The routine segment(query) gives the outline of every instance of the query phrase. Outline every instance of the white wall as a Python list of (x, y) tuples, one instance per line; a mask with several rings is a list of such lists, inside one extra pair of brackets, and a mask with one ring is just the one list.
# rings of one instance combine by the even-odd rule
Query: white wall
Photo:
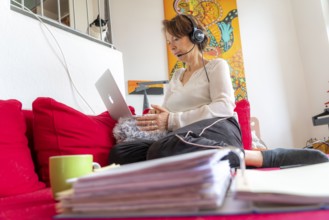
[[(307, 103), (310, 114), (308, 118), (323, 112), (325, 107), (324, 103), (329, 102), (329, 93), (326, 92), (329, 90), (329, 43), (328, 32), (329, 22), (328, 17), (329, 15), (328, 0), (319, 0), (315, 1), (309, 0), (292, 0), (295, 18), (295, 21), (302, 61), (305, 72), (306, 84), (305, 88), (308, 92), (308, 103)], [(327, 137), (329, 133), (328, 126), (324, 125), (313, 127), (310, 120), (309, 122), (308, 126), (311, 126), (311, 137), (316, 137), (320, 138)], [(321, 2), (326, 4), (321, 5)], [(323, 9), (322, 6), (326, 6)]]
[[(322, 126), (314, 127), (311, 122), (311, 116), (322, 112), (324, 108), (323, 103), (329, 99), (326, 93), (329, 87), (328, 80), (328, 63), (321, 62), (328, 57), (328, 39), (324, 32), (322, 12), (319, 8), (320, 0), (237, 0), (248, 93), (248, 97), (251, 104), (251, 114), (258, 117), (260, 121), (262, 139), (271, 147), (302, 147), (309, 138), (313, 137), (322, 138), (328, 135), (328, 126)], [(167, 77), (167, 62), (164, 36), (161, 32), (161, 21), (163, 17), (163, 0), (140, 0), (136, 1), (122, 0), (110, 0), (114, 43), (123, 53), (123, 58), (125, 73), (125, 80), (142, 79), (159, 80)], [(128, 102), (140, 111), (142, 107), (142, 96), (127, 95)], [(162, 103), (162, 97), (150, 97), (150, 103)], [(317, 61), (320, 56), (321, 63)], [(320, 48), (317, 54), (313, 54)]]
[[(163, 0), (140, 0), (136, 1), (126, 0), (110, 0), (111, 15), (112, 33), (114, 45), (123, 53), (123, 59), (125, 75), (125, 84), (127, 87), (127, 80), (163, 80), (168, 79), (167, 54), (165, 37), (162, 32), (162, 20), (164, 19)], [(143, 105), (143, 95), (128, 95), (127, 90), (126, 91), (127, 103), (135, 107), (136, 113), (141, 114)], [(149, 103), (158, 104), (162, 104), (162, 96), (156, 95), (149, 95)]]
[(328, 80), (328, 40), (320, 0), (276, 1), (251, 0), (245, 1), (238, 0), (238, 5), (242, 42), (246, 73), (248, 93), (253, 115), (259, 117), (263, 139), (272, 146), (304, 146), (306, 141), (310, 138), (319, 138), (328, 137), (328, 126), (318, 126), (314, 127), (311, 120), (312, 116), (323, 112), (325, 99), (329, 98), (326, 93), (329, 87)]
[[(54, 40), (46, 29), (36, 20), (10, 10), (9, 1), (5, 1), (0, 1), (0, 27), (1, 31), (0, 50), (0, 99), (19, 99), (23, 104), (23, 108), (31, 109), (31, 105), (34, 99), (41, 96), (51, 97), (68, 105), (86, 113), (93, 113), (72, 88), (67, 74), (65, 70), (64, 60)], [(105, 107), (100, 98), (95, 88), (94, 84), (100, 75), (108, 68), (113, 72), (122, 92), (124, 92), (124, 83), (122, 53), (105, 46), (72, 34), (57, 28), (49, 27), (63, 51), (69, 71), (76, 86), (84, 98), (96, 113), (105, 112)]]
[(311, 119), (304, 116), (309, 116), (308, 111), (308, 92), (305, 88), (305, 81), (304, 72), (299, 50), (290, 1), (282, 0), (276, 1), (251, 0), (247, 1), (238, 1), (238, 6), (243, 53), (247, 84), (248, 95), (251, 106), (251, 114), (258, 117), (261, 125), (261, 131), (263, 139), (271, 146), (302, 146), (306, 141), (304, 138), (308, 136), (307, 122)]

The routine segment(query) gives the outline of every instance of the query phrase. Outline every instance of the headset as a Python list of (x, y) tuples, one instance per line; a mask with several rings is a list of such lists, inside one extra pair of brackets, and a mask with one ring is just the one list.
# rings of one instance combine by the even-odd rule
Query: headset
[(189, 36), (192, 43), (196, 44), (200, 44), (204, 41), (205, 37), (205, 35), (203, 31), (197, 27), (197, 25), (195, 21), (190, 15), (182, 14), (184, 16), (189, 20), (192, 25), (193, 29), (193, 31), (191, 32)]
[[(190, 33), (189, 37), (191, 41), (194, 45), (192, 49), (188, 52), (181, 55), (181, 56), (186, 54), (193, 50), (195, 44), (200, 45), (205, 39), (205, 35), (203, 31), (197, 27), (197, 25), (193, 17), (189, 15), (183, 14), (182, 15), (184, 16), (189, 20), (193, 27), (193, 31)], [(205, 66), (204, 60), (203, 57), (203, 52), (202, 55), (202, 59), (203, 65), (206, 75), (208, 82), (210, 82), (206, 67)]]

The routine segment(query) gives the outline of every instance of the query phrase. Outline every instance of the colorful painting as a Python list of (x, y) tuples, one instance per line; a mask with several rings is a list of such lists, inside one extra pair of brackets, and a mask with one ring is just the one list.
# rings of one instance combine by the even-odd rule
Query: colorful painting
[[(192, 14), (197, 20), (203, 24), (207, 31), (210, 41), (204, 53), (205, 58), (209, 60), (220, 57), (226, 60), (230, 66), (232, 82), (235, 92), (236, 101), (243, 99), (247, 99), (247, 94), (243, 60), (239, 27), (238, 14), (236, 0), (164, 0), (165, 19), (170, 19), (177, 14)], [(183, 67), (184, 63), (178, 61), (176, 57), (170, 53), (169, 49), (167, 46), (169, 74), (170, 79), (175, 69)]]
[(138, 83), (145, 82), (151, 82), (153, 81), (143, 80), (128, 80), (128, 94), (144, 94), (144, 90), (146, 89), (146, 93), (149, 95), (163, 95), (164, 93), (164, 88), (163, 84), (155, 84), (143, 86), (138, 85)]

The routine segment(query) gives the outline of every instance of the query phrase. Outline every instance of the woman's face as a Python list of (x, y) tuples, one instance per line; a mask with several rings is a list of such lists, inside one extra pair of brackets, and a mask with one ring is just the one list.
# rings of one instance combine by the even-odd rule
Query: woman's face
[(188, 53), (192, 49), (193, 49), (194, 44), (191, 42), (188, 36), (184, 36), (180, 38), (176, 37), (172, 35), (166, 31), (166, 37), (167, 43), (171, 51), (175, 56), (181, 60), (185, 60), (188, 55), (191, 55)]

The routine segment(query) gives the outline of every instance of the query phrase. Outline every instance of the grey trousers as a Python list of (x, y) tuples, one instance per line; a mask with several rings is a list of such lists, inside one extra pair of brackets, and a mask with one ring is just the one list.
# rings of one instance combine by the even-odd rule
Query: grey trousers
[(183, 136), (190, 132), (201, 137), (191, 138), (192, 141), (206, 145), (217, 146), (234, 146), (242, 149), (242, 143), (240, 127), (235, 118), (231, 117), (223, 120), (219, 118), (208, 119), (199, 121), (171, 132), (165, 137), (157, 141), (141, 140), (120, 143), (112, 147), (109, 158), (109, 164), (115, 163), (118, 164), (125, 164), (148, 160), (158, 158), (176, 155), (191, 152), (203, 150), (207, 150), (207, 148), (203, 148), (190, 145), (184, 145), (178, 141), (176, 134)]

